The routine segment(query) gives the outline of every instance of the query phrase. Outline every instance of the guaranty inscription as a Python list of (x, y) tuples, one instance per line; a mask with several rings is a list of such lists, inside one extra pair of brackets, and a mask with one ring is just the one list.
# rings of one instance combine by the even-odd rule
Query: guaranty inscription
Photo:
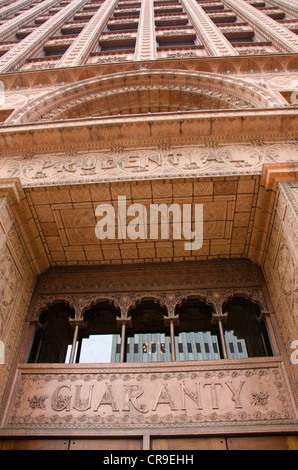
[(291, 421), (292, 416), (290, 403), (278, 368), (271, 368), (235, 370), (164, 372), (160, 366), (161, 371), (126, 373), (49, 373), (38, 374), (22, 373), (15, 394), (14, 406), (7, 424), (15, 426), (24, 425), (41, 427), (54, 426), (83, 427), (98, 424), (107, 427), (130, 427), (139, 424), (145, 427), (160, 426), (171, 423), (175, 426), (209, 425), (235, 421), (239, 422), (258, 421)]

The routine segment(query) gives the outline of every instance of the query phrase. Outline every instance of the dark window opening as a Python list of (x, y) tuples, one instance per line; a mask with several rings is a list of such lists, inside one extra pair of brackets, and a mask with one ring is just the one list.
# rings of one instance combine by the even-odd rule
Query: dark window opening
[(39, 320), (42, 327), (41, 329), (37, 329), (28, 362), (31, 363), (64, 363), (67, 353), (68, 348), (72, 344), (73, 332), (69, 322), (69, 318), (74, 318), (74, 311), (64, 303), (57, 303), (48, 308), (47, 310), (41, 313)]

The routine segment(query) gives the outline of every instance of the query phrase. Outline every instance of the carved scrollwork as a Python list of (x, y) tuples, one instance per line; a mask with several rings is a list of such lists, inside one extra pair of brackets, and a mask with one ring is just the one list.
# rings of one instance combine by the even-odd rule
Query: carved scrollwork
[(30, 320), (31, 323), (37, 324), (41, 313), (57, 303), (63, 303), (74, 311), (73, 320), (78, 321), (82, 320), (85, 312), (100, 302), (105, 302), (110, 304), (120, 311), (120, 319), (124, 320), (129, 318), (129, 312), (144, 300), (149, 299), (163, 307), (167, 310), (166, 318), (176, 318), (176, 310), (185, 301), (191, 298), (194, 298), (205, 303), (213, 309), (213, 320), (220, 319), (226, 322), (226, 316), (222, 306), (236, 297), (242, 297), (250, 300), (259, 306), (261, 311), (260, 319), (268, 310), (261, 288), (249, 288), (241, 289), (235, 288), (222, 291), (216, 290), (202, 290), (182, 291), (169, 293), (157, 292), (153, 292), (149, 294), (141, 293), (113, 294), (55, 294), (43, 295), (38, 297), (32, 312)]
[(222, 305), (232, 300), (233, 298), (238, 297), (242, 297), (251, 301), (256, 304), (260, 307), (261, 313), (264, 312), (268, 311), (268, 308), (263, 294), (261, 289), (259, 288), (250, 288), (240, 289), (236, 288), (234, 289), (227, 289), (221, 298), (222, 304)]
[(63, 303), (70, 308), (74, 310), (75, 316), (78, 311), (78, 306), (75, 297), (71, 295), (61, 294), (53, 294), (49, 295), (43, 296), (38, 297), (36, 302), (30, 319), (31, 323), (35, 323), (39, 321), (39, 318), (42, 312), (47, 310), (51, 306), (59, 303)]

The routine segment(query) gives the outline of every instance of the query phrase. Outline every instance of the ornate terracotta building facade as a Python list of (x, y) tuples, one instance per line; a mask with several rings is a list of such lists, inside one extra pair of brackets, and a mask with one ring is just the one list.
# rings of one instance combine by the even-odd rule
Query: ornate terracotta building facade
[[(298, 9), (295, 0), (0, 0), (0, 111), (1, 121), (0, 144), (0, 449), (36, 448), (173, 449), (221, 449), (272, 448), (297, 449), (298, 413), (297, 407), (298, 291), (297, 283), (298, 185), (297, 179)], [(98, 237), (99, 207), (114, 210), (114, 237)], [(198, 206), (203, 209), (203, 233), (199, 248), (192, 244)], [(155, 219), (154, 236), (148, 231), (151, 206), (158, 208), (160, 218)], [(118, 203), (126, 205), (123, 219)], [(181, 219), (175, 219), (179, 207)]]

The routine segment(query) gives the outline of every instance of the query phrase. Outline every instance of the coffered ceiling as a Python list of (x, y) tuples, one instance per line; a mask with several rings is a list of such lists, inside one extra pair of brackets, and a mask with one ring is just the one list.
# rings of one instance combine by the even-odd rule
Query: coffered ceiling
[[(33, 218), (36, 243), (42, 244), (50, 265), (55, 266), (59, 265), (131, 263), (227, 258), (241, 258), (255, 255), (261, 250), (266, 214), (270, 214), (265, 189), (260, 184), (260, 176), (239, 176), (187, 179), (137, 181), (131, 182), (72, 185), (25, 188), (25, 193)], [(147, 212), (149, 224), (150, 204), (179, 204), (182, 210), (182, 204), (203, 204), (203, 244), (201, 250), (185, 251), (185, 239), (179, 239), (170, 231), (170, 239), (162, 239), (159, 225), (159, 239), (151, 239), (149, 231), (146, 239), (118, 239), (117, 209), (119, 196), (125, 196), (127, 208), (132, 204), (141, 203)], [(97, 238), (95, 232), (96, 223), (101, 219), (94, 214), (99, 204), (111, 204), (116, 210), (116, 238), (103, 240)], [(134, 218), (128, 216), (127, 224)]]

